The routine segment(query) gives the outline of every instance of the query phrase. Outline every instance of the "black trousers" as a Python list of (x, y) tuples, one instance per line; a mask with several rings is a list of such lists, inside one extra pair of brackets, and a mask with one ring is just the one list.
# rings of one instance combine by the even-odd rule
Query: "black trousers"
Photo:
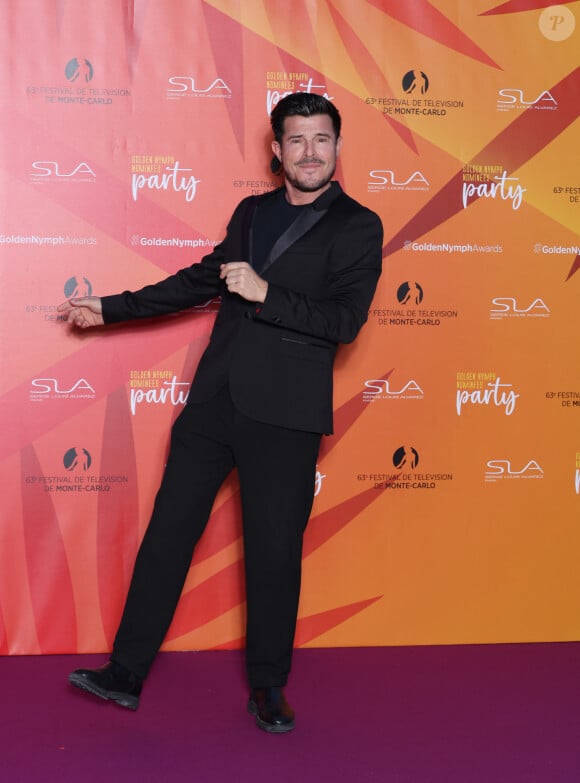
[(173, 426), (169, 456), (150, 522), (139, 550), (124, 611), (114, 644), (112, 658), (142, 677), (146, 676), (172, 620), (190, 565), (194, 548), (206, 526), (217, 491), (229, 473), (237, 466), (242, 506), (247, 609), (246, 642), (246, 666), (251, 687), (285, 686), (290, 669), (300, 589), (303, 534), (312, 508), (317, 457), (321, 434), (297, 431), (261, 423), (243, 416), (234, 408), (227, 387), (207, 403), (186, 405)]

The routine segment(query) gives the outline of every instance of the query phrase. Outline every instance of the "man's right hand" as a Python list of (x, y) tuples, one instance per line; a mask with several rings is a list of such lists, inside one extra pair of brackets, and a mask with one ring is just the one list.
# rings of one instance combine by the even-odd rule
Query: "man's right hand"
[(82, 329), (104, 325), (102, 313), (102, 303), (100, 297), (91, 296), (87, 297), (73, 298), (63, 303), (57, 307), (57, 312), (61, 314), (70, 324)]

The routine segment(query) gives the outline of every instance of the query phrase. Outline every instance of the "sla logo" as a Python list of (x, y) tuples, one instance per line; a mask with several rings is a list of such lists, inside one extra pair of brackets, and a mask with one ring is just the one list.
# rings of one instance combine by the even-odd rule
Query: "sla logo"
[(88, 60), (83, 57), (78, 57), (70, 60), (65, 67), (65, 75), (68, 81), (73, 82), (82, 82), (87, 83), (92, 80), (94, 73), (93, 66)]
[(96, 174), (87, 163), (83, 162), (79, 163), (76, 167), (70, 170), (61, 169), (57, 161), (34, 161), (32, 165), (31, 177), (33, 181), (44, 180), (47, 178), (54, 179), (54, 181), (73, 181), (92, 182), (96, 181)]
[(403, 445), (396, 450), (393, 455), (392, 460), (394, 467), (398, 469), (401, 469), (405, 467), (408, 469), (413, 469), (419, 464), (419, 453), (415, 448), (409, 445)]
[(229, 87), (223, 79), (217, 77), (210, 85), (200, 88), (196, 87), (195, 78), (188, 76), (172, 76), (167, 79), (171, 87), (167, 88), (167, 98), (195, 97), (230, 98), (232, 93)]
[(493, 178), (497, 182), (485, 182), (477, 184), (470, 182), (463, 182), (463, 186), (462, 203), (464, 208), (467, 208), (469, 199), (475, 196), (495, 199), (499, 197), (502, 200), (512, 201), (512, 210), (518, 210), (521, 205), (523, 193), (525, 193), (527, 189), (520, 186), (518, 177), (508, 177), (505, 169), (500, 177), (496, 176)]
[(365, 381), (365, 390), (363, 390), (363, 401), (370, 402), (381, 399), (423, 399), (424, 393), (420, 386), (414, 380), (410, 380), (398, 390), (391, 389), (389, 380), (385, 379), (373, 379)]
[(423, 288), (417, 282), (407, 281), (401, 284), (397, 290), (397, 299), (399, 303), (403, 305), (410, 304), (417, 305), (421, 303), (424, 295)]
[(550, 314), (550, 310), (541, 298), (537, 298), (530, 303), (527, 307), (519, 307), (514, 297), (501, 297), (492, 299), (492, 307), (490, 311), (490, 317), (493, 319), (500, 319), (506, 317), (522, 316), (533, 317), (548, 317)]
[(409, 70), (404, 76), (402, 82), (402, 86), (405, 93), (410, 94), (416, 92), (422, 94), (426, 94), (429, 89), (429, 81), (427, 75), (423, 72), (419, 70)]
[(91, 282), (85, 276), (80, 275), (69, 278), (66, 282), (63, 289), (66, 298), (68, 298), (91, 296), (93, 291)]
[(514, 109), (529, 109), (527, 108), (555, 110), (558, 106), (557, 102), (549, 91), (545, 90), (533, 100), (529, 101), (525, 99), (522, 89), (500, 89), (497, 105), (498, 110), (504, 111)]
[(489, 405), (491, 403), (498, 407), (504, 406), (504, 411), (507, 416), (512, 415), (515, 409), (516, 401), (520, 396), (513, 389), (512, 384), (502, 384), (499, 375), (493, 382), (489, 382), (486, 389), (478, 389), (471, 391), (463, 389), (457, 389), (456, 396), (456, 403), (457, 415), (460, 416), (462, 411), (462, 406), (466, 404), (479, 405)]
[(542, 468), (535, 460), (530, 460), (527, 464), (520, 468), (513, 466), (511, 461), (503, 459), (501, 460), (491, 460), (487, 462), (487, 469), (485, 473), (485, 481), (495, 481), (507, 478), (511, 479), (530, 478), (541, 479), (544, 475)]
[(429, 182), (420, 171), (415, 171), (406, 179), (398, 179), (393, 170), (372, 170), (369, 175), (371, 179), (368, 183), (369, 189), (375, 190), (429, 190)]
[(95, 398), (95, 389), (83, 378), (79, 379), (74, 385), (69, 388), (61, 388), (56, 378), (41, 378), (31, 380), (32, 387), (31, 394), (32, 397), (45, 399), (49, 398)]
[(85, 448), (79, 447), (71, 447), (65, 454), (63, 458), (63, 463), (66, 470), (72, 472), (81, 469), (86, 472), (90, 468), (92, 461), (91, 455)]
[(193, 175), (189, 176), (178, 176), (193, 169), (179, 167), (179, 161), (177, 161), (171, 166), (166, 166), (166, 172), (160, 176), (156, 174), (148, 176), (142, 174), (132, 173), (132, 196), (134, 201), (137, 201), (139, 191), (144, 188), (152, 190), (172, 190), (175, 192), (184, 192), (186, 201), (190, 202), (195, 198), (197, 186), (200, 182)]

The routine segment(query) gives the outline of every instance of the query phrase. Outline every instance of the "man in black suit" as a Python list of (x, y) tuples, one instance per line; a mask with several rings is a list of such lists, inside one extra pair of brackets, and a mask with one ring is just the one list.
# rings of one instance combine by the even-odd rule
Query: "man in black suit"
[(147, 532), (140, 547), (125, 608), (109, 663), (99, 669), (78, 669), (68, 677), (76, 687), (136, 710), (143, 682), (172, 619), (190, 565), (193, 550), (206, 525), (217, 490), (234, 467), (238, 470), (243, 516), (247, 607), (246, 664), (251, 691), (248, 706), (260, 729), (283, 733), (294, 728), (294, 714), (283, 694), (290, 668), (300, 589), (302, 540), (313, 502), (316, 465), (321, 436), (332, 432), (332, 371), (337, 344), (352, 342), (365, 321), (381, 270), (382, 228), (379, 217), (346, 195), (332, 178), (342, 143), (340, 115), (332, 103), (319, 95), (296, 93), (283, 98), (272, 111), (273, 151), (286, 176), (284, 186), (270, 193), (244, 199), (235, 210), (223, 241), (199, 262), (152, 286), (112, 296), (75, 298), (59, 307), (72, 325), (83, 328), (181, 311), (221, 294), (222, 302), (208, 345), (195, 374), (185, 408), (174, 424), (167, 464)]

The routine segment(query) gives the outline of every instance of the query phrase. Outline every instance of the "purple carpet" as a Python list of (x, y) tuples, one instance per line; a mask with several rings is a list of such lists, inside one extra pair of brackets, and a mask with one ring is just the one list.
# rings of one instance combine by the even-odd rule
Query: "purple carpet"
[(298, 714), (295, 732), (272, 736), (257, 729), (246, 711), (247, 696), (240, 652), (161, 653), (146, 684), (137, 713), (82, 693), (68, 685), (67, 674), (73, 667), (101, 665), (105, 656), (0, 657), (2, 743), (0, 780), (12, 783), (148, 783), (295, 782), (343, 781), (347, 783), (578, 783), (580, 779), (580, 643), (557, 644), (298, 650), (286, 695)]

